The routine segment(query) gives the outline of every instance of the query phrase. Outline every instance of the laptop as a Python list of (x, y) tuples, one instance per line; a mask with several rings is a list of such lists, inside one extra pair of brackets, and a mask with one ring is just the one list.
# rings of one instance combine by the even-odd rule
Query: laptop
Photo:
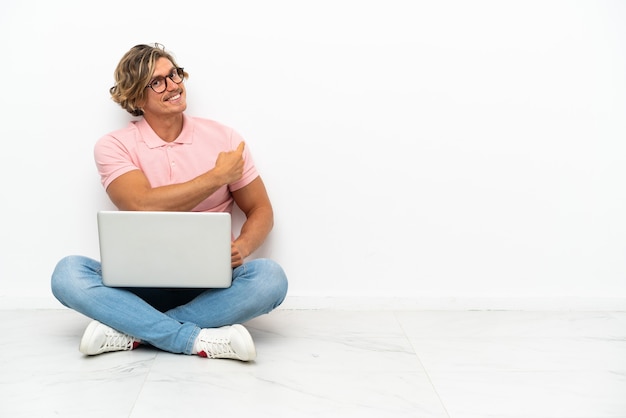
[(229, 213), (219, 212), (107, 211), (98, 211), (97, 216), (103, 283), (111, 287), (209, 288), (228, 288), (232, 280), (231, 255), (231, 217)]

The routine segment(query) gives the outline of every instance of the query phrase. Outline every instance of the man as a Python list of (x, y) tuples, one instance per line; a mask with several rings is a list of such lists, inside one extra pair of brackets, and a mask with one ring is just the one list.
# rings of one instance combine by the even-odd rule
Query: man
[(273, 210), (263, 182), (241, 137), (231, 129), (214, 121), (186, 116), (186, 90), (184, 82), (188, 75), (161, 45), (136, 45), (122, 57), (115, 72), (116, 85), (110, 89), (113, 100), (130, 113), (142, 118), (101, 138), (95, 145), (94, 154), (97, 167), (107, 194), (119, 210), (150, 211), (230, 211), (235, 203), (247, 217), (238, 236), (232, 243), (233, 283), (228, 289), (123, 289), (103, 286), (99, 262), (82, 256), (67, 256), (58, 263), (53, 273), (51, 283), (53, 294), (63, 304), (93, 319), (82, 337), (79, 349), (85, 355), (132, 349), (144, 343), (172, 353), (194, 354), (210, 358), (227, 358), (249, 361), (256, 359), (256, 351), (251, 336), (241, 323), (271, 311), (282, 303), (287, 293), (287, 279), (280, 265), (268, 259), (243, 260), (262, 245), (273, 226)]

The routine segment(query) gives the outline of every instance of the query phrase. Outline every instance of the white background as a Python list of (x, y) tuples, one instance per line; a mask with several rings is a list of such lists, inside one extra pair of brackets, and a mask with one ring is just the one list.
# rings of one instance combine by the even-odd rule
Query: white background
[(2, 65), (0, 113), (2, 215), (0, 219), (0, 304), (5, 307), (60, 307), (49, 291), (50, 274), (59, 258), (72, 253), (98, 258), (95, 212), (113, 208), (100, 184), (91, 154), (96, 139), (127, 124), (131, 117), (110, 100), (108, 92), (118, 60), (135, 43), (162, 42), (188, 72), (188, 114), (212, 118), (235, 128), (243, 135), (255, 157), (275, 207), (276, 227), (258, 256), (271, 256), (283, 265), (291, 281), (287, 306), (363, 303), (381, 306), (403, 304), (420, 308), (474, 307), (479, 308), (569, 307), (597, 309), (626, 307), (626, 142), (626, 3), (617, 1), (291, 1), (269, 0), (176, 2), (156, 0), (90, 2), (63, 0), (4, 0), (0, 6), (0, 54)]

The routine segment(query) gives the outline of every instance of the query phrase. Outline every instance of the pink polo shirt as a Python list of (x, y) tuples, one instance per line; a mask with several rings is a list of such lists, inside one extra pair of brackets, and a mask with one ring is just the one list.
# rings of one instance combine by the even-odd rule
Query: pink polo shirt
[[(105, 190), (117, 177), (130, 171), (139, 169), (144, 173), (153, 187), (181, 183), (192, 179), (214, 168), (219, 152), (235, 150), (243, 138), (232, 129), (212, 120), (183, 115), (183, 130), (175, 141), (169, 143), (160, 139), (145, 120), (131, 121), (127, 127), (110, 133), (99, 139), (94, 147), (94, 158)], [(240, 180), (227, 186), (223, 186), (193, 209), (193, 211), (230, 212), (234, 201), (230, 192), (244, 187), (259, 176), (247, 144), (243, 154), (244, 160), (244, 172)]]

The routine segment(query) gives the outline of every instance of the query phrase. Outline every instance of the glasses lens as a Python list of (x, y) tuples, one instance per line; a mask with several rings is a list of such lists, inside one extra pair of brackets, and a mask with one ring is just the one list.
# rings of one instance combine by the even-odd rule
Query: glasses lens
[(157, 93), (161, 93), (165, 91), (166, 89), (166, 82), (165, 78), (161, 77), (157, 77), (159, 78), (154, 79), (150, 85), (151, 88)]
[(175, 68), (177, 69), (173, 72), (171, 77), (170, 78), (176, 83), (180, 83), (183, 79), (184, 72), (183, 68)]

